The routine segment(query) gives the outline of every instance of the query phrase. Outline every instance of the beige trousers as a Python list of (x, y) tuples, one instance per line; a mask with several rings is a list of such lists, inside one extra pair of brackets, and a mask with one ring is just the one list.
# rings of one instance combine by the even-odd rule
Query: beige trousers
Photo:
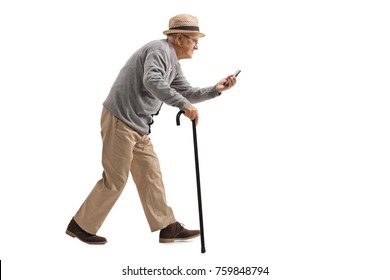
[(176, 222), (172, 209), (167, 205), (160, 167), (158, 159), (154, 151), (152, 143), (147, 135), (142, 136), (118, 119), (112, 113), (105, 109), (103, 109), (101, 120), (101, 132), (103, 144), (102, 161), (104, 171), (101, 180), (99, 180), (74, 217), (75, 221), (86, 231), (92, 234), (96, 234), (125, 187), (130, 172), (137, 188), (144, 212), (152, 232), (163, 228), (172, 223)]

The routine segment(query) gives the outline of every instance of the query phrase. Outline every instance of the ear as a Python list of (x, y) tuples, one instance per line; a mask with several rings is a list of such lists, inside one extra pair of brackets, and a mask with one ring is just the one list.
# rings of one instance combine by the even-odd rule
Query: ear
[(182, 40), (181, 42), (182, 36), (181, 34), (177, 34), (175, 38), (176, 40), (177, 45), (182, 46)]

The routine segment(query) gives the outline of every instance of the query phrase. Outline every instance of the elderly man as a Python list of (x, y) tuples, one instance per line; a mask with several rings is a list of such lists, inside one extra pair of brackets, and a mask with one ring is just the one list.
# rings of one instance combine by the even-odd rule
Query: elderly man
[(181, 14), (169, 19), (169, 29), (163, 32), (168, 38), (150, 42), (138, 49), (129, 59), (120, 72), (103, 104), (103, 109), (101, 117), (101, 132), (103, 144), (102, 163), (104, 170), (102, 176), (84, 202), (71, 220), (66, 230), (67, 234), (89, 244), (105, 244), (107, 239), (96, 234), (125, 187), (130, 172), (137, 188), (144, 212), (152, 232), (160, 230), (159, 241), (163, 243), (189, 239), (199, 236), (199, 230), (189, 230), (176, 220), (172, 209), (167, 205), (162, 177), (158, 160), (149, 137), (153, 116), (157, 115), (163, 103), (176, 107), (184, 111), (185, 116), (198, 123), (198, 111), (192, 104), (210, 99), (218, 96), (224, 91), (235, 85), (237, 79), (231, 75), (222, 79), (215, 85), (203, 88), (192, 87), (186, 79), (182, 71), (179, 60), (192, 58), (194, 51), (198, 49), (198, 39), (205, 35), (200, 32), (197, 18), (187, 14)]

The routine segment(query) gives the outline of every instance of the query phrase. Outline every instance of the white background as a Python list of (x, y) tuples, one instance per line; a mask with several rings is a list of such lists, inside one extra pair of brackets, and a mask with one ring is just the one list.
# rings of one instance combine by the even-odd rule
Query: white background
[[(0, 54), (1, 134), (0, 255), (3, 279), (152, 279), (148, 277), (122, 276), (122, 269), (127, 267), (170, 268), (204, 268), (213, 272), (201, 277), (178, 277), (178, 279), (217, 279), (215, 266), (268, 266), (271, 274), (247, 279), (389, 279), (390, 243), (389, 213), (390, 121), (390, 64), (389, 9), (384, 1), (229, 1), (117, 1), (16, 1), (1, 1), (0, 8), (1, 50)], [(192, 60), (182, 61), (184, 72), (193, 86), (210, 86), (238, 69), (242, 70), (236, 86), (219, 98), (197, 105), (200, 112), (198, 135), (206, 246), (207, 254), (200, 254), (200, 240), (171, 244), (158, 244), (158, 233), (150, 233), (135, 187), (131, 180), (99, 232), (109, 240), (105, 246), (88, 246), (64, 234), (67, 224), (101, 175), (100, 107), (120, 69), (131, 54), (149, 40), (164, 38), (162, 31), (168, 28), (168, 19), (179, 13), (190, 13), (198, 17), (202, 31), (206, 34)], [(177, 109), (164, 105), (152, 128), (151, 138), (159, 155), (165, 182), (168, 202), (174, 210), (177, 219), (190, 228), (198, 227), (191, 124), (183, 116), (181, 127), (174, 125)], [(230, 279), (245, 279), (237, 275)]]

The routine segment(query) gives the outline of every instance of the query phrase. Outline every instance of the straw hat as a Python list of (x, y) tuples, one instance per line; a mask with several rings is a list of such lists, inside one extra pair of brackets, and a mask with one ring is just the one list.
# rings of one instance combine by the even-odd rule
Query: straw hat
[(170, 19), (169, 24), (169, 30), (164, 31), (163, 34), (167, 35), (177, 33), (196, 33), (199, 37), (203, 37), (206, 35), (200, 32), (199, 33), (199, 28), (198, 19), (194, 16), (187, 14), (180, 14)]

